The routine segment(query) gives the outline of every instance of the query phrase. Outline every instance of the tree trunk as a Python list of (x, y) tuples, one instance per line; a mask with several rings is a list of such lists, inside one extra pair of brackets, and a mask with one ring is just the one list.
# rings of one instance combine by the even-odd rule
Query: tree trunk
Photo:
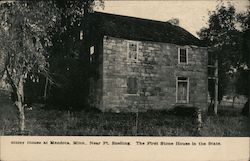
[(23, 133), (25, 129), (25, 118), (24, 107), (21, 101), (16, 101), (16, 103), (15, 103), (18, 109), (19, 115), (19, 129), (21, 133)]
[[(250, 118), (250, 103), (248, 103), (248, 115)], [(250, 102), (250, 97), (249, 95), (248, 102)]]
[[(248, 103), (249, 101), (248, 106), (248, 115), (250, 118), (250, 90), (249, 89), (250, 87), (248, 87)], [(248, 83), (250, 81), (250, 71), (248, 71)], [(249, 85), (250, 84), (248, 84), (248, 85)]]
[(24, 85), (23, 80), (23, 79), (22, 77), (19, 81), (18, 86), (18, 88), (16, 92), (17, 95), (17, 99), (15, 103), (18, 109), (19, 115), (19, 128), (21, 133), (23, 133), (25, 129), (25, 118), (24, 103), (23, 105), (24, 101), (24, 96), (23, 83)]
[(26, 73), (22, 74), (17, 84), (15, 82), (12, 78), (11, 73), (10, 75), (9, 70), (7, 66), (5, 66), (5, 71), (6, 69), (7, 76), (10, 81), (10, 84), (12, 88), (14, 94), (15, 94), (14, 98), (15, 102), (15, 104), (18, 110), (19, 120), (19, 129), (21, 133), (23, 133), (25, 129), (25, 119), (24, 104), (23, 106), (24, 100), (24, 79), (26, 75)]
[(44, 101), (48, 100), (47, 99), (47, 95), (48, 83), (48, 77), (46, 77), (45, 87), (44, 92)]
[(215, 81), (214, 94), (214, 114), (217, 115), (218, 111), (218, 59), (216, 59), (215, 64), (215, 74), (214, 72), (215, 77)]

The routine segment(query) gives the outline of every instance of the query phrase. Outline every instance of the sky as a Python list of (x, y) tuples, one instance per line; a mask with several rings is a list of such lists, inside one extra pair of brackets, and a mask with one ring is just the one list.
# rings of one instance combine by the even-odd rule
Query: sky
[[(215, 10), (216, 6), (219, 2), (218, 0), (128, 0), (130, 1), (124, 0), (104, 0), (104, 9), (100, 8), (101, 7), (94, 9), (97, 11), (115, 14), (150, 19), (161, 21), (167, 21), (172, 18), (178, 18), (180, 22), (179, 26), (180, 26), (187, 30), (196, 36), (197, 31), (206, 26), (208, 18), (208, 11), (212, 11)], [(246, 11), (249, 4), (249, 0), (230, 0), (235, 5), (237, 12)], [(223, 2), (225, 3), (228, 2), (224, 0)]]

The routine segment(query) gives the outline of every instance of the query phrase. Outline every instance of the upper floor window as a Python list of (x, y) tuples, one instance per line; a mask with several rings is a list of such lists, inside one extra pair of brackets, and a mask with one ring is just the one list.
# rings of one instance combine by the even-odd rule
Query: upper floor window
[(178, 48), (178, 63), (182, 63), (187, 64), (188, 62), (188, 49), (186, 48)]
[(138, 43), (136, 42), (129, 41), (127, 45), (127, 55), (128, 59), (133, 60), (138, 60)]

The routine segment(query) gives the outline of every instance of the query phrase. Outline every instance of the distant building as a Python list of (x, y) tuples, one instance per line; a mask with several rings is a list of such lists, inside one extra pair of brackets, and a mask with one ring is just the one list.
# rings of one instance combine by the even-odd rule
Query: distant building
[[(207, 108), (208, 83), (207, 74), (207, 62), (208, 60), (207, 49), (200, 40), (179, 26), (175, 26), (169, 23), (124, 16), (95, 12), (88, 17), (91, 21), (89, 33), (87, 34), (91, 40), (89, 44), (90, 60), (97, 70), (97, 77), (91, 78), (90, 87), (91, 85), (90, 93), (92, 97), (91, 104), (103, 111), (129, 112), (134, 110), (145, 111), (155, 109), (169, 109), (180, 105), (191, 106), (195, 106), (203, 109)], [(80, 32), (80, 40), (85, 38), (84, 30)]]

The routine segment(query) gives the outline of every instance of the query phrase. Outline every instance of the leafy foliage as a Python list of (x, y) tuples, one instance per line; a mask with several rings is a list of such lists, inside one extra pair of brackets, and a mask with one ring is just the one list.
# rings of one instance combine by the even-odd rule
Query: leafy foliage
[[(57, 1), (51, 0), (49, 1), (17, 1), (5, 2), (0, 4), (1, 10), (0, 39), (1, 59), (0, 63), (4, 68), (0, 73), (2, 76), (7, 74), (7, 80), (11, 86), (13, 93), (13, 98), (19, 112), (20, 129), (23, 131), (25, 127), (24, 102), (24, 88), (25, 82), (31, 86), (29, 83), (33, 81), (39, 82), (42, 74), (53, 83), (52, 80), (64, 80), (60, 87), (59, 93), (63, 96), (66, 94), (61, 100), (75, 97), (68, 94), (73, 93), (78, 89), (78, 95), (82, 88), (77, 88), (78, 85), (86, 81), (87, 75), (85, 74), (88, 68), (82, 68), (80, 61), (76, 63), (76, 60), (70, 61), (76, 56), (80, 55), (80, 44), (77, 40), (78, 34), (77, 30), (82, 26), (82, 18), (89, 12), (91, 12), (92, 8), (95, 4), (93, 0), (71, 1)], [(75, 67), (75, 71), (65, 73), (65, 69), (68, 71), (73, 68), (67, 66), (70, 64)], [(68, 104), (72, 104), (76, 100), (71, 100)], [(85, 82), (84, 90), (88, 89)], [(63, 60), (61, 64), (58, 58)], [(72, 82), (75, 86), (72, 89)], [(78, 81), (73, 82), (76, 78)], [(86, 67), (87, 63), (83, 63)], [(84, 61), (87, 62), (88, 58)]]
[(11, 86), (13, 97), (12, 97), (19, 112), (20, 130), (24, 132), (25, 126), (24, 103), (24, 84), (29, 75), (31, 79), (37, 79), (36, 77), (38, 73), (48, 76), (48, 65), (46, 55), (47, 55), (46, 48), (51, 45), (51, 37), (47, 34), (49, 30), (51, 30), (57, 21), (58, 16), (57, 11), (53, 4), (50, 0), (45, 2), (41, 1), (35, 3), (31, 2), (30, 3), (24, 2), (15, 1), (13, 2), (9, 2), (1, 3), (1, 13), (2, 11), (0, 30), (0, 37), (1, 45), (0, 43), (1, 54), (3, 54), (2, 59), (4, 70), (1, 74), (7, 74), (7, 80)]
[[(90, 45), (88, 40), (88, 32), (87, 28), (92, 26), (87, 23), (88, 13), (93, 11), (93, 7), (97, 5), (103, 6), (103, 1), (99, 0), (99, 1), (90, 0), (70, 1), (65, 0), (63, 1), (55, 1), (60, 11), (61, 18), (60, 20), (60, 24), (56, 26), (56, 28), (53, 34), (52, 42), (53, 44), (50, 49), (50, 71), (54, 74), (54, 78), (59, 85), (60, 86), (52, 86), (49, 95), (48, 103), (56, 105), (62, 108), (68, 108), (72, 109), (74, 107), (80, 108), (87, 106), (89, 87), (88, 86), (88, 80), (91, 74), (91, 66), (89, 62), (89, 49)], [(84, 40), (80, 40), (79, 32), (84, 29)]]
[(48, 65), (46, 59), (47, 53), (45, 48), (51, 45), (51, 38), (48, 34), (48, 31), (52, 29), (55, 24), (58, 17), (57, 12), (52, 2), (42, 2), (30, 3), (19, 2), (5, 3), (1, 5), (3, 15), (5, 15), (0, 18), (2, 23), (0, 27), (1, 41), (0, 47), (5, 59), (5, 69), (7, 70), (11, 77), (10, 79), (17, 85), (21, 75), (27, 79), (27, 74), (36, 74), (42, 72), (47, 73), (47, 67)]
[[(242, 13), (240, 14), (237, 13), (235, 8), (231, 3), (226, 6), (222, 4), (223, 5), (218, 5), (215, 11), (209, 13), (208, 27), (202, 28), (198, 34), (202, 40), (203, 40), (213, 49), (213, 54), (217, 55), (218, 62), (219, 92), (219, 100), (221, 100), (226, 91), (226, 87), (228, 86), (228, 80), (235, 76), (238, 70), (244, 65), (245, 59), (242, 53), (244, 40), (243, 33), (248, 25), (244, 24), (246, 20), (247, 15)], [(211, 90), (210, 91), (212, 94)]]

